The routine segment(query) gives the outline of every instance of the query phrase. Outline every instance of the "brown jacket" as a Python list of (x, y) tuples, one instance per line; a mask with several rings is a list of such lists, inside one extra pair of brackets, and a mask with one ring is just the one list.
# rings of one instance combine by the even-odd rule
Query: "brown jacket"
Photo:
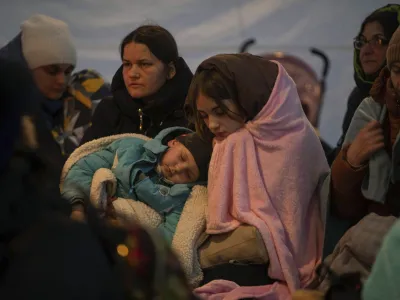
[[(368, 200), (361, 194), (361, 185), (364, 177), (368, 170), (368, 164), (361, 168), (355, 169), (347, 162), (347, 151), (350, 145), (346, 145), (342, 149), (332, 165), (331, 176), (332, 205), (336, 213), (341, 217), (349, 219), (357, 219), (361, 218), (367, 214), (373, 212), (381, 216), (392, 215), (398, 216), (400, 212), (400, 208), (398, 202), (400, 202), (400, 182), (390, 186), (386, 198), (386, 202), (382, 204)], [(371, 91), (371, 95), (375, 101), (387, 106), (388, 112), (385, 124), (383, 125), (387, 153), (391, 156), (394, 143), (400, 130), (400, 100), (393, 90), (386, 67), (375, 82)]]

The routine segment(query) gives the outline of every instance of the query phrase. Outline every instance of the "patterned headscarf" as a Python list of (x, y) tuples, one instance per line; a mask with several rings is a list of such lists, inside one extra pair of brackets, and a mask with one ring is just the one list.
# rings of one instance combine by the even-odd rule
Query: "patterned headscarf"
[(103, 99), (111, 96), (111, 90), (110, 85), (96, 70), (86, 69), (72, 75), (67, 92), (64, 94), (63, 99), (64, 105), (63, 126), (54, 128), (52, 132), (54, 137), (59, 144), (62, 150), (64, 155), (69, 155), (79, 144), (86, 130), (90, 126), (92, 116), (97, 106), (100, 102)]

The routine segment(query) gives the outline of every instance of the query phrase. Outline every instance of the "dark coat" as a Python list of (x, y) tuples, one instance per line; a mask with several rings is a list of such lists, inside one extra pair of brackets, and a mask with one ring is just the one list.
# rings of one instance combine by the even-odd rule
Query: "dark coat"
[[(15, 84), (19, 85), (19, 89), (23, 89), (27, 99), (23, 108), (22, 115), (28, 115), (33, 116), (34, 124), (36, 128), (36, 132), (39, 149), (37, 150), (37, 154), (45, 159), (60, 174), (65, 161), (60, 148), (56, 141), (53, 138), (51, 131), (56, 122), (62, 124), (62, 101), (47, 100), (37, 87), (30, 72), (22, 52), (21, 35), (18, 35), (4, 47), (0, 49), (0, 59), (1, 59), (10, 63), (16, 63), (26, 69), (28, 74), (26, 79), (22, 82), (18, 82)], [(6, 81), (11, 79), (2, 77), (2, 81), (1, 85), (6, 84)], [(11, 101), (10, 97), (14, 97), (10, 95), (8, 100)], [(1, 99), (3, 102), (5, 99)]]

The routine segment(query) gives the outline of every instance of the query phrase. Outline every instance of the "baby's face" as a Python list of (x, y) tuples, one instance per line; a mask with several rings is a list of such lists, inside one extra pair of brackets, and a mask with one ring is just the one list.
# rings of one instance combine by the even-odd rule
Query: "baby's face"
[(176, 140), (173, 140), (168, 143), (169, 148), (163, 156), (160, 163), (160, 169), (164, 178), (176, 184), (188, 183), (197, 181), (199, 177), (199, 170), (196, 163), (194, 158), (190, 151), (182, 144)]

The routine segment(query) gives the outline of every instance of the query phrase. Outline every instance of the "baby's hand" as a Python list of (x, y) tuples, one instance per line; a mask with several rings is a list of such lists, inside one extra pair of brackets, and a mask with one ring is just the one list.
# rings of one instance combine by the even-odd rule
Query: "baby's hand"
[(72, 220), (83, 222), (87, 219), (86, 218), (83, 205), (79, 204), (73, 206), (71, 215), (70, 216)]
[(85, 214), (83, 212), (79, 211), (73, 211), (71, 214), (70, 218), (76, 221), (83, 222), (85, 221)]
[(137, 177), (137, 183), (147, 178), (147, 176), (142, 172), (141, 171)]

